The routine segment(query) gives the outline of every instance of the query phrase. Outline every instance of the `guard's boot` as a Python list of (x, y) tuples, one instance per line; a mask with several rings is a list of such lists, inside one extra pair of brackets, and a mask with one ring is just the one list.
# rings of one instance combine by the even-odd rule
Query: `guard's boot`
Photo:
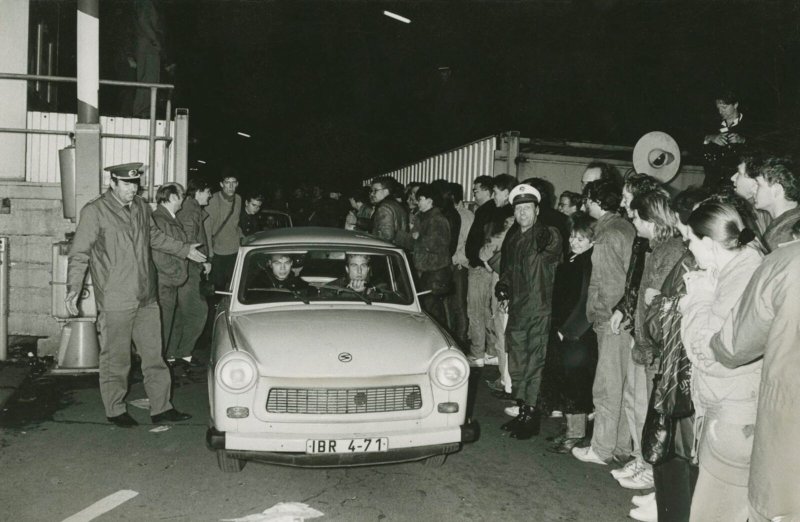
[(518, 415), (514, 418), (501, 425), (501, 429), (505, 431), (512, 431), (520, 423), (524, 413), (523, 409), (524, 403), (521, 399), (517, 399), (517, 405), (519, 409)]
[(541, 412), (537, 410), (532, 406), (524, 405), (520, 409), (522, 413), (522, 418), (515, 428), (511, 429), (510, 437), (520, 440), (526, 440), (538, 435), (540, 431), (541, 416)]

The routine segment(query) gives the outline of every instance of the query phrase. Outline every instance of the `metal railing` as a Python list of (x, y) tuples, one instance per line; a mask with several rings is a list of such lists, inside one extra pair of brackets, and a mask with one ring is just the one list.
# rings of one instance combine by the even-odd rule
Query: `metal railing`
[[(146, 88), (150, 90), (150, 113), (149, 117), (150, 127), (148, 135), (121, 134), (115, 133), (101, 133), (101, 138), (120, 138), (125, 139), (148, 140), (148, 168), (155, 169), (155, 141), (164, 141), (164, 166), (165, 172), (163, 178), (166, 182), (169, 159), (169, 148), (173, 140), (170, 135), (171, 96), (166, 102), (164, 136), (157, 136), (157, 120), (156, 116), (157, 108), (157, 95), (159, 89), (170, 91), (174, 90), (174, 85), (108, 80), (99, 80), (100, 85), (123, 87)], [(37, 75), (10, 73), (0, 73), (0, 80), (6, 80), (65, 83), (77, 83), (77, 78), (43, 75)], [(40, 134), (69, 136), (72, 131), (0, 127), (0, 133)], [(149, 200), (154, 202), (155, 190), (153, 176), (151, 176), (148, 185)]]

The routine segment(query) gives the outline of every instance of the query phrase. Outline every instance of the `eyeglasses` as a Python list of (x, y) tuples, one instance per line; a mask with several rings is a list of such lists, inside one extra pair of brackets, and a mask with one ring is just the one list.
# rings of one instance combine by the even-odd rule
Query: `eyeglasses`
[(382, 188), (378, 188), (376, 189), (374, 188), (370, 190), (370, 193), (376, 193), (382, 190), (383, 190), (387, 189), (384, 187)]

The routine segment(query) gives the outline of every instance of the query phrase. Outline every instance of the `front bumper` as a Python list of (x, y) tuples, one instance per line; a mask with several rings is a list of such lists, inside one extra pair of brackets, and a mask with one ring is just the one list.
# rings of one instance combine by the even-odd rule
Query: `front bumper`
[[(420, 460), (440, 455), (445, 455), (459, 451), (464, 443), (478, 440), (480, 433), (480, 426), (477, 420), (460, 426), (460, 441), (418, 446), (397, 447), (392, 449), (392, 444), (387, 452), (363, 453), (307, 454), (303, 452), (291, 451), (268, 451), (249, 449), (239, 449), (228, 447), (228, 437), (225, 432), (221, 432), (212, 427), (207, 430), (206, 441), (209, 448), (213, 450), (225, 450), (230, 457), (273, 464), (300, 467), (341, 467), (364, 466), (378, 464), (407, 462)], [(305, 439), (310, 438), (306, 436), (302, 439), (305, 445)]]

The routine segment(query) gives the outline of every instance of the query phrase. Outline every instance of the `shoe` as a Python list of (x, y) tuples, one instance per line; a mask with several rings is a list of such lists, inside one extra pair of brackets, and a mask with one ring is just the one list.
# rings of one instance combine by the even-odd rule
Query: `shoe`
[(534, 436), (538, 436), (540, 432), (541, 422), (541, 412), (530, 406), (524, 405), (520, 408), (521, 418), (517, 424), (510, 431), (510, 437), (519, 440), (528, 440)]
[(631, 477), (638, 472), (642, 464), (638, 459), (634, 458), (629, 461), (621, 468), (615, 469), (610, 472), (613, 478), (619, 481), (620, 479), (625, 478)]
[(485, 381), (488, 387), (493, 391), (504, 391), (505, 389), (504, 385), (501, 380), (502, 379), (497, 378), (499, 379), (488, 379)]
[(592, 412), (587, 415), (587, 421), (593, 421), (595, 417), (595, 412)]
[(550, 452), (561, 454), (570, 454), (572, 450), (583, 438), (565, 438), (561, 441), (553, 444), (546, 449)]
[(643, 495), (636, 495), (632, 497), (631, 501), (636, 507), (641, 507), (647, 504), (655, 502), (655, 492), (653, 492)]
[(491, 395), (496, 398), (502, 400), (515, 400), (515, 398), (513, 394), (506, 392), (503, 390), (498, 390), (491, 392)]
[(515, 411), (517, 412), (516, 416), (512, 419), (501, 425), (501, 430), (508, 431), (512, 430), (521, 422), (523, 415), (520, 409), (523, 404), (521, 400), (517, 400), (517, 406), (510, 406), (504, 409), (504, 411), (507, 415), (511, 415)]
[(630, 510), (629, 517), (635, 520), (646, 522), (657, 522), (658, 518), (657, 503), (654, 501), (650, 503)]
[(504, 413), (509, 416), (514, 417), (515, 417), (519, 416), (521, 412), (520, 410), (520, 406), (519, 405), (515, 405), (513, 406), (509, 406), (505, 408), (504, 409)]
[(553, 410), (550, 415), (550, 418), (563, 418), (563, 412), (558, 410)]
[(623, 488), (637, 490), (650, 489), (654, 487), (653, 470), (648, 467), (642, 466), (633, 476), (620, 478), (618, 481)]
[(574, 447), (571, 451), (572, 455), (579, 460), (583, 462), (592, 463), (602, 465), (607, 465), (607, 462), (602, 459), (598, 456), (590, 445), (584, 448)]
[(469, 366), (474, 367), (484, 367), (485, 363), (485, 358), (483, 357), (468, 356), (467, 358), (468, 360)]
[(484, 364), (488, 366), (498, 366), (499, 364), (499, 360), (497, 356), (487, 355), (484, 358)]
[(189, 366), (192, 368), (205, 368), (207, 365), (207, 363), (201, 360), (194, 356), (192, 356), (190, 361), (189, 362)]
[(193, 417), (189, 414), (183, 413), (176, 410), (177, 409), (172, 408), (161, 413), (151, 416), (152, 423), (157, 424), (165, 422), (178, 422), (187, 420)]
[(107, 417), (107, 420), (113, 424), (119, 427), (126, 428), (130, 428), (138, 425), (138, 422), (134, 419), (126, 412), (125, 413), (112, 417)]

